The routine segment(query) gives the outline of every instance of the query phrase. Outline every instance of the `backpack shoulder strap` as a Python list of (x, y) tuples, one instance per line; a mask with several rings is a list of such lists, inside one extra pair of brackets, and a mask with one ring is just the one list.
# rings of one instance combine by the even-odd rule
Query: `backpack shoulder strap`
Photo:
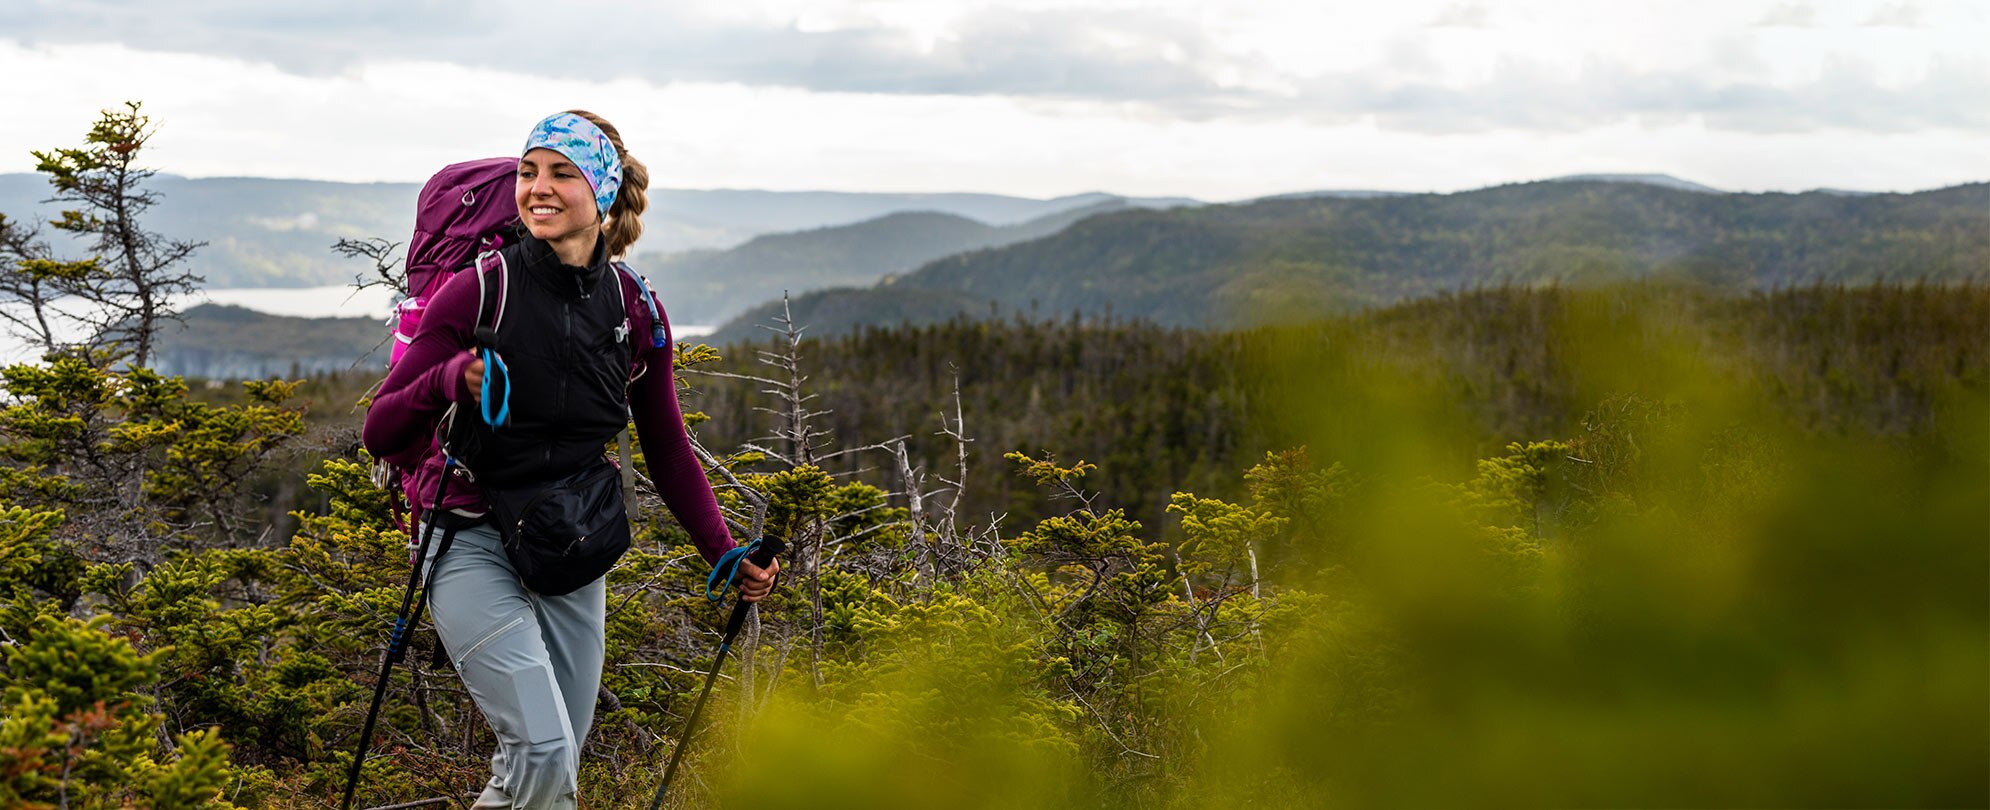
[(643, 306), (641, 310), (628, 306), (627, 289), (622, 290), (625, 312), (633, 323), (635, 315), (647, 315), (650, 326), (650, 348), (666, 348), (669, 343), (669, 337), (655, 296), (644, 278), (625, 263), (617, 261), (610, 264), (624, 277), (623, 282), (633, 282), (639, 293), (638, 297)]
[[(479, 288), (478, 309), (476, 318), (473, 322), (480, 343), (492, 342), (496, 331), (502, 321), (508, 300), (509, 282), (508, 262), (501, 249), (484, 252), (478, 255), (475, 267)], [(491, 259), (495, 259), (495, 270), (498, 277), (496, 284), (490, 283), (488, 270)], [(486, 340), (483, 334), (487, 328), (492, 335), (491, 340)], [(491, 315), (487, 325), (486, 320), (487, 311)]]
[[(656, 297), (644, 278), (623, 262), (611, 262), (618, 273), (618, 289), (622, 290), (626, 323), (633, 325), (639, 317), (647, 317), (649, 326), (648, 333), (650, 337), (647, 347), (640, 347), (636, 354), (637, 360), (632, 365), (629, 381), (633, 383), (647, 373), (649, 362), (643, 359), (641, 348), (670, 352), (671, 340)], [(633, 306), (629, 299), (629, 287), (634, 287), (641, 306)]]

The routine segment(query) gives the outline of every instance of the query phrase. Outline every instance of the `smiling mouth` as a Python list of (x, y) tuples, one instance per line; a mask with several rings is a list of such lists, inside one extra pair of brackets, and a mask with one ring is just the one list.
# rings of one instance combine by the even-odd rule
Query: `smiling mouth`
[(533, 207), (527, 210), (534, 215), (551, 215), (559, 213), (561, 209), (546, 207)]

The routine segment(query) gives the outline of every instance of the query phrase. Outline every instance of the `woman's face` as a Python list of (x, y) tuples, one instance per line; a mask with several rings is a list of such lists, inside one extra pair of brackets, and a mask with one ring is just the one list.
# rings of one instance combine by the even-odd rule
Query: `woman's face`
[(591, 237), (599, 225), (598, 211), (593, 191), (584, 175), (565, 157), (552, 149), (539, 148), (528, 151), (520, 160), (515, 189), (516, 202), (520, 219), (534, 236), (548, 242), (558, 242), (571, 237)]

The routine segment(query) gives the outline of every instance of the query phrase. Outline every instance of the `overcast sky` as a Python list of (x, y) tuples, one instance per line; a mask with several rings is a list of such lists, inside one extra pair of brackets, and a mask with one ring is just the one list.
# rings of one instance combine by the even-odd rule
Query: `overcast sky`
[(1223, 200), (1310, 189), (1453, 190), (1575, 173), (1660, 172), (1732, 190), (1914, 190), (1990, 178), (1990, 3), (1971, 0), (1616, 0), (1424, 0), (1273, 2), (1198, 0), (892, 0), (677, 0), (656, 3), (388, 0), (293, 3), (261, 0), (0, 0), (0, 172), (32, 170), (28, 150), (75, 144), (100, 108), (138, 98), (163, 126), (149, 154), (157, 169), (186, 175), (418, 181), (446, 162), (513, 151), (535, 119), (569, 106), (591, 109), (617, 123), (660, 187), (996, 192), (1044, 197), (1091, 190)]

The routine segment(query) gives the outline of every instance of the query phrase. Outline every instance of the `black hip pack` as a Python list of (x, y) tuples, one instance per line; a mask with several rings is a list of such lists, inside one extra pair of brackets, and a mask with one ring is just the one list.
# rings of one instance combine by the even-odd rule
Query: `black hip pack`
[(513, 488), (481, 487), (490, 508), (489, 518), (502, 536), (506, 553), (521, 581), (534, 592), (551, 596), (567, 594), (605, 575), (631, 546), (631, 531), (621, 490), (619, 470), (603, 457), (593, 466), (556, 480)]

